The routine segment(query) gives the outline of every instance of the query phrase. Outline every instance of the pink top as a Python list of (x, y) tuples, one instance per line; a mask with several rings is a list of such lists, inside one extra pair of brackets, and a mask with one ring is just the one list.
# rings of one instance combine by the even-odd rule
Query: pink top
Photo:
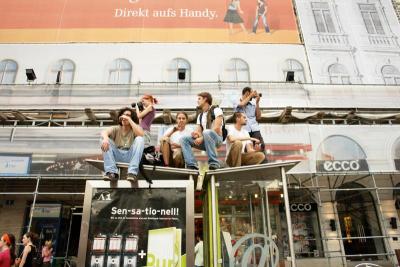
[(153, 106), (152, 110), (143, 117), (140, 123), (140, 126), (144, 129), (142, 130), (150, 131), (150, 127), (155, 117), (156, 111)]
[(42, 249), (42, 254), (43, 262), (50, 262), (51, 260), (52, 253), (52, 249), (49, 250), (47, 246), (43, 246)]
[(9, 249), (7, 249), (1, 252), (0, 253), (0, 267), (10, 267), (11, 265), (11, 257)]

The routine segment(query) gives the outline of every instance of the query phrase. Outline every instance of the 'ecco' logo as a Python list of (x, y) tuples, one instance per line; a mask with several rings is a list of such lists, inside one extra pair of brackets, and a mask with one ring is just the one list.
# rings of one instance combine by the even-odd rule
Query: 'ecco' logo
[(329, 171), (350, 171), (348, 170), (356, 171), (360, 169), (360, 165), (357, 159), (352, 161), (325, 161), (323, 165), (324, 170)]
[(290, 205), (290, 210), (294, 212), (297, 211), (311, 211), (312, 209), (312, 207), (310, 203), (304, 203), (306, 204), (298, 203), (294, 203)]

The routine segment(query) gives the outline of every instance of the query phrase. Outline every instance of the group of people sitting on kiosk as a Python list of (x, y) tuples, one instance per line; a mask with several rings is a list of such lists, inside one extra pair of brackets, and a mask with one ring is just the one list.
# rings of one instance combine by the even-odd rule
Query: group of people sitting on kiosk
[[(188, 115), (184, 112), (178, 112), (176, 116), (176, 125), (168, 129), (160, 141), (160, 150), (166, 167), (185, 168), (199, 170), (192, 148), (196, 148), (205, 151), (208, 157), (208, 165), (210, 170), (215, 170), (221, 168), (217, 155), (217, 150), (226, 139), (226, 164), (231, 167), (259, 164), (266, 160), (264, 143), (257, 120), (261, 117), (259, 103), (261, 95), (249, 87), (244, 87), (240, 101), (235, 106), (232, 125), (226, 126), (222, 109), (212, 105), (212, 96), (207, 91), (197, 94), (197, 101), (199, 112), (196, 121), (196, 128), (192, 131), (187, 127)], [(116, 163), (121, 162), (129, 163), (127, 179), (133, 182), (137, 181), (140, 163), (142, 158), (143, 150), (150, 145), (150, 128), (155, 116), (156, 111), (154, 107), (157, 101), (152, 95), (144, 95), (139, 102), (131, 105), (135, 109), (127, 108), (121, 109), (118, 115), (119, 125), (111, 127), (102, 132), (101, 148), (103, 152), (105, 180), (118, 180), (118, 169)]]

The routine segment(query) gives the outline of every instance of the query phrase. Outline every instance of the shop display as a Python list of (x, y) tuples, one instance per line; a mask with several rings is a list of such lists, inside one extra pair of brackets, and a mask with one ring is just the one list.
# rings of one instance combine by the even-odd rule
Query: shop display
[[(315, 232), (319, 230), (317, 215), (315, 211), (310, 211), (306, 212), (291, 212), (292, 225), (292, 229), (294, 246), (296, 257), (320, 257), (319, 247), (317, 243), (322, 241), (316, 237), (320, 234)], [(280, 212), (281, 219), (282, 225), (282, 232), (287, 232), (287, 226), (284, 213)], [(286, 234), (283, 237), (286, 244), (288, 243), (288, 238)]]

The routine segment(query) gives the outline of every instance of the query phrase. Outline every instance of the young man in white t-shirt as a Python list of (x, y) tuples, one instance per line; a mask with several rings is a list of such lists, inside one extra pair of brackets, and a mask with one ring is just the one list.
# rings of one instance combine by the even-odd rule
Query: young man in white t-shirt
[(237, 167), (241, 166), (250, 165), (260, 164), (265, 158), (264, 153), (255, 151), (253, 147), (253, 142), (258, 143), (260, 142), (257, 138), (252, 138), (243, 126), (245, 126), (247, 122), (247, 118), (245, 114), (240, 112), (235, 112), (233, 116), (234, 124), (228, 127), (227, 144), (227, 153), (226, 162), (228, 166), (233, 167)]
[(185, 136), (191, 136), (191, 131), (186, 125), (188, 121), (188, 117), (187, 113), (183, 112), (177, 112), (176, 119), (177, 125), (168, 129), (163, 136), (160, 141), (160, 150), (162, 153), (165, 166), (169, 166), (179, 168), (184, 168), (184, 162), (180, 143), (180, 139)]
[[(181, 146), (186, 165), (188, 169), (198, 169), (197, 163), (192, 150), (192, 146), (207, 152), (209, 168), (211, 170), (219, 169), (220, 165), (217, 156), (216, 148), (217, 148), (222, 144), (223, 140), (222, 126), (223, 124), (223, 113), (221, 109), (217, 107), (213, 108), (213, 113), (211, 109), (212, 101), (212, 96), (207, 92), (203, 92), (198, 95), (197, 103), (202, 112), (197, 118), (197, 129), (191, 133), (191, 136), (181, 138)], [(211, 116), (211, 112), (215, 116)]]

